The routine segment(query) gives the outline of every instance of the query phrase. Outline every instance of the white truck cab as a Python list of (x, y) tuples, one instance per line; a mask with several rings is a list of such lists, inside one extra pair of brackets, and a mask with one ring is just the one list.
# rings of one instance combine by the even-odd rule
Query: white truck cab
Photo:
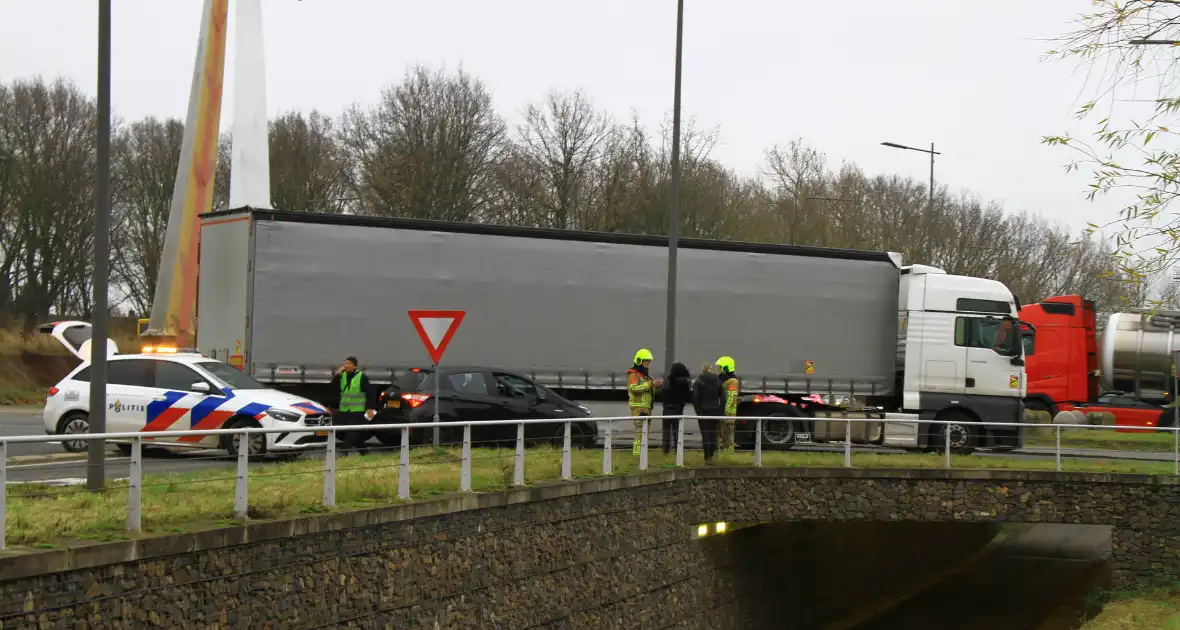
[[(1018, 303), (1009, 289), (999, 281), (946, 274), (943, 270), (922, 265), (902, 267), (899, 295), (898, 363), (903, 375), (901, 389), (903, 411), (919, 414), (921, 419), (960, 420), (964, 424), (958, 426), (962, 438), (978, 445), (999, 448), (1016, 448), (1020, 447), (1018, 431), (993, 431), (971, 424), (979, 422), (1020, 422), (1023, 412), (1022, 400), (1026, 389), (1023, 354), (1018, 323)], [(913, 435), (918, 447), (930, 435)], [(943, 429), (936, 426), (937, 439), (941, 439)], [(952, 428), (952, 443), (958, 440)]]

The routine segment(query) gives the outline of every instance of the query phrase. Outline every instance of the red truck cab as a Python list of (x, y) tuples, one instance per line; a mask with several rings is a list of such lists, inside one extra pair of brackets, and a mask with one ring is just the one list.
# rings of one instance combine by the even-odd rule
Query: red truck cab
[(1152, 427), (1157, 425), (1163, 409), (1140, 402), (1134, 405), (1114, 404), (1115, 398), (1106, 395), (1101, 399), (1099, 351), (1094, 303), (1078, 295), (1054, 296), (1036, 304), (1024, 306), (1020, 312), (1021, 321), (1025, 324), (1025, 350), (1027, 389), (1025, 409), (1048, 412), (1054, 416), (1060, 411), (1076, 409), (1083, 412), (1104, 411), (1114, 415), (1116, 426)]

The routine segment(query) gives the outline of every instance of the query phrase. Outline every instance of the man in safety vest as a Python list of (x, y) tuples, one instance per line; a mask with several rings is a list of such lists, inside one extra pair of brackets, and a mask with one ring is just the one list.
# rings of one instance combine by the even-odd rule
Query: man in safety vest
[(716, 364), (720, 372), (720, 379), (725, 392), (724, 413), (725, 417), (722, 421), (720, 440), (720, 451), (733, 454), (735, 450), (734, 435), (740, 389), (740, 381), (735, 373), (735, 363), (733, 358), (728, 356), (718, 358)]
[[(652, 380), (649, 374), (649, 367), (654, 358), (650, 350), (642, 349), (635, 354), (632, 367), (627, 373), (629, 405), (634, 427), (633, 454), (639, 456), (642, 445), (642, 433), (644, 426), (644, 417), (650, 417), (652, 411), (655, 391), (659, 388), (660, 382)], [(650, 428), (650, 418), (646, 422)]]
[[(366, 375), (358, 369), (358, 359), (351, 355), (338, 370), (332, 381), (332, 391), (339, 394), (337, 409), (333, 424), (351, 426), (366, 425), (375, 414), (375, 402), (371, 385)], [(343, 442), (343, 454), (347, 454), (350, 450), (357, 450), (362, 455), (367, 455), (368, 451), (364, 446), (371, 434), (367, 431), (352, 430), (337, 433), (338, 442)]]

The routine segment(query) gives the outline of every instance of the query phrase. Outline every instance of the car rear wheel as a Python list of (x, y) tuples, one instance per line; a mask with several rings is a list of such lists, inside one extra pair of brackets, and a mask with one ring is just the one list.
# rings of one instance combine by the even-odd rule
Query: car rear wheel
[[(82, 412), (75, 412), (66, 415), (60, 420), (57, 429), (57, 434), (64, 436), (87, 434), (90, 432), (90, 425), (88, 415)], [(64, 439), (60, 442), (65, 450), (72, 453), (83, 452), (88, 449), (88, 440), (72, 440)]]
[(383, 446), (390, 447), (400, 447), (401, 443), (401, 431), (391, 430), (389, 431), (375, 431), (374, 435)]

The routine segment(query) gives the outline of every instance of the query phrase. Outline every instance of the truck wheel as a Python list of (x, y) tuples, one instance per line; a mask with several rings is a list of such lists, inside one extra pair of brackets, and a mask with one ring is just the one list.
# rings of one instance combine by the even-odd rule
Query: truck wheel
[(958, 411), (947, 411), (936, 416), (936, 420), (951, 422), (951, 424), (936, 426), (939, 443), (937, 447), (939, 451), (944, 450), (947, 432), (950, 432), (950, 444), (952, 452), (965, 455), (973, 452), (978, 444), (978, 432), (973, 418), (964, 412)]
[(768, 415), (772, 418), (785, 418), (781, 420), (764, 420), (762, 424), (762, 438), (764, 446), (771, 449), (789, 449), (794, 446), (797, 426), (795, 421), (790, 419), (789, 414), (779, 412)]

